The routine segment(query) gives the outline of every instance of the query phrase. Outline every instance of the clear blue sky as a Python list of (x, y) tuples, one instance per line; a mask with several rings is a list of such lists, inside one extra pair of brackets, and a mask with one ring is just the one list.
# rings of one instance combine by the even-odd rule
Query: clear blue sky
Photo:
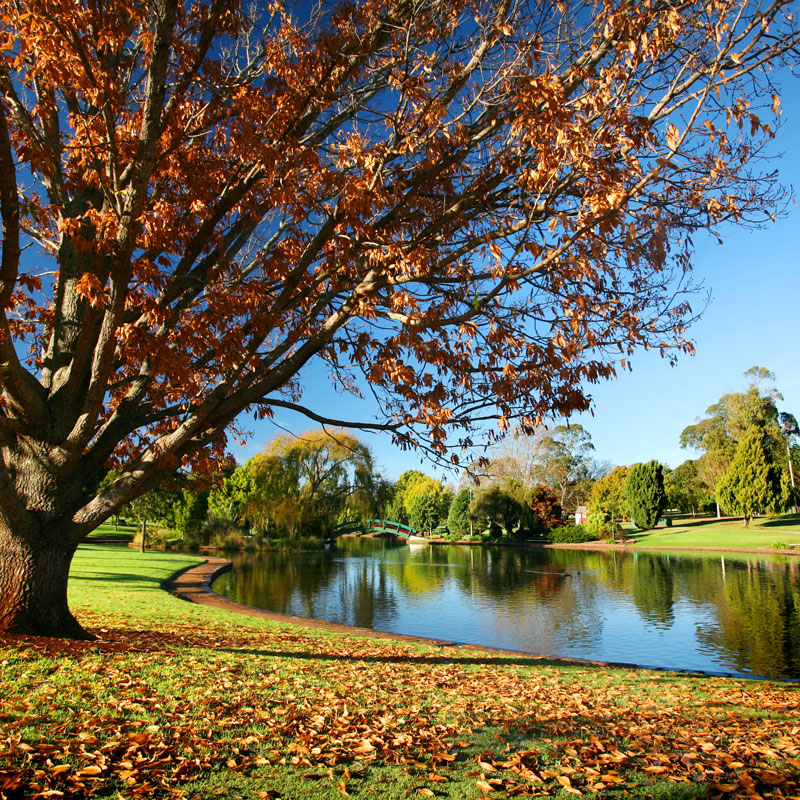
[[(589, 387), (594, 401), (594, 414), (575, 415), (571, 421), (582, 424), (591, 434), (598, 458), (619, 466), (655, 458), (673, 468), (696, 453), (679, 448), (679, 434), (724, 393), (743, 390), (747, 385), (742, 373), (753, 365), (765, 366), (777, 374), (776, 386), (785, 397), (779, 407), (800, 417), (800, 312), (800, 210), (794, 205), (787, 217), (756, 231), (730, 227), (723, 230), (723, 245), (710, 237), (695, 237), (694, 275), (712, 294), (711, 304), (689, 333), (696, 345), (696, 356), (682, 356), (674, 368), (655, 351), (641, 352), (632, 359), (633, 372), (621, 374), (617, 379)], [(774, 162), (782, 182), (800, 196), (800, 88), (796, 79), (782, 91), (784, 125), (775, 143), (775, 152), (783, 155)], [(324, 378), (311, 372), (307, 378), (304, 402), (318, 412), (347, 419), (373, 417), (371, 405), (337, 395)], [(404, 452), (392, 446), (388, 435), (365, 436), (386, 476), (394, 479), (411, 467), (435, 474), (434, 468), (413, 452)], [(254, 432), (246, 446), (232, 449), (240, 463), (260, 451), (267, 440), (284, 431), (273, 424), (241, 419), (242, 426)], [(295, 414), (279, 411), (275, 421), (296, 434), (315, 425)], [(453, 475), (439, 475), (453, 481)]]

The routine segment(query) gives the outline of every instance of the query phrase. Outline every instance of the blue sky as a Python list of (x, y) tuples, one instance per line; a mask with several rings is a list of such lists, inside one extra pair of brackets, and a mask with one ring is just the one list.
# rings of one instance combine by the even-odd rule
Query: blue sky
[[(723, 230), (723, 244), (708, 236), (695, 236), (694, 275), (711, 292), (711, 304), (689, 333), (696, 346), (696, 356), (682, 356), (674, 368), (655, 351), (640, 352), (630, 360), (634, 370), (611, 381), (589, 387), (594, 401), (594, 414), (575, 415), (571, 421), (582, 424), (592, 436), (597, 458), (619, 465), (655, 458), (673, 468), (696, 453), (679, 448), (679, 434), (724, 393), (743, 390), (748, 385), (742, 373), (753, 365), (765, 366), (777, 374), (776, 386), (785, 398), (778, 408), (800, 416), (800, 314), (797, 307), (800, 302), (800, 209), (795, 205), (786, 217), (757, 230), (729, 227)], [(783, 153), (773, 164), (779, 170), (781, 182), (800, 195), (800, 157), (796, 146), (800, 141), (800, 92), (796, 78), (782, 94), (784, 124), (775, 143), (775, 153)], [(359, 415), (370, 419), (375, 413), (369, 404), (335, 394), (323, 377), (309, 373), (304, 402), (321, 413), (351, 419)], [(388, 435), (364, 435), (385, 475), (395, 480), (405, 469), (417, 468), (435, 475), (435, 470), (416, 453), (402, 451), (392, 446)], [(254, 432), (246, 446), (232, 449), (240, 462), (259, 452), (267, 441), (284, 430), (269, 422), (257, 423), (241, 418), (242, 426)], [(297, 434), (315, 425), (293, 413), (277, 412), (276, 423)]]

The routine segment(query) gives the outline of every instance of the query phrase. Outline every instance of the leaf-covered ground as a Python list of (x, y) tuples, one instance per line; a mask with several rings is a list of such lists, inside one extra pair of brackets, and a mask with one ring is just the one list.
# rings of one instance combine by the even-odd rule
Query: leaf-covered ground
[(128, 797), (243, 798), (564, 797), (571, 796), (684, 798), (699, 797), (800, 797), (800, 689), (791, 685), (553, 663), (536, 659), (350, 637), (255, 620), (178, 601), (159, 589), (159, 581), (189, 561), (185, 556), (135, 553), (96, 546), (83, 550), (76, 561), (72, 602), (84, 624), (101, 637), (95, 643), (66, 643), (53, 640), (0, 640), (0, 797)]

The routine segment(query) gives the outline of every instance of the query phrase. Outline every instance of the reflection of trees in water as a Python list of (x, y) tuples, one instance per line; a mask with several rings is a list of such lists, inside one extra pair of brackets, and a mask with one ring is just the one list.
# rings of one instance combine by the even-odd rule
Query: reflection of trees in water
[(674, 614), (674, 602), (678, 597), (713, 612), (715, 623), (698, 625), (697, 640), (704, 650), (725, 655), (729, 669), (779, 677), (800, 677), (800, 565), (795, 561), (785, 563), (775, 560), (748, 560), (727, 555), (713, 556), (690, 556), (641, 552), (621, 555), (615, 562), (606, 562), (601, 573), (604, 581), (630, 595), (646, 619), (657, 624), (671, 624)]
[(392, 615), (394, 600), (390, 584), (382, 575), (377, 563), (366, 559), (349, 559), (335, 549), (329, 552), (274, 552), (237, 555), (233, 557), (234, 571), (223, 576), (214, 588), (234, 599), (262, 608), (279, 612), (340, 621), (364, 627), (372, 627), (378, 614)]
[[(430, 597), (432, 618), (454, 612), (469, 628), (471, 639), (545, 653), (563, 653), (566, 642), (574, 653), (590, 651), (602, 635), (607, 614), (635, 609), (647, 627), (670, 628), (690, 637), (686, 647), (706, 653), (719, 667), (768, 675), (800, 677), (800, 564), (766, 559), (748, 561), (729, 557), (611, 551), (530, 550), (522, 548), (406, 547), (389, 541), (349, 539), (328, 552), (239, 554), (235, 573), (227, 579), (232, 588), (215, 588), (247, 603), (274, 610), (347, 622), (358, 626), (390, 628), (407, 600), (419, 600), (417, 608), (426, 609)], [(697, 630), (696, 637), (671, 623), (680, 608), (693, 617)]]
[(325, 617), (361, 627), (380, 627), (386, 619), (390, 619), (396, 612), (396, 604), (393, 583), (386, 574), (380, 562), (364, 559), (351, 564), (345, 564), (334, 588), (335, 608), (326, 609)]
[(800, 571), (796, 563), (756, 562), (727, 562), (723, 587), (724, 602), (719, 603), (719, 627), (705, 628), (698, 635), (705, 644), (732, 653), (732, 666), (738, 670), (749, 670), (756, 674), (778, 677), (800, 677)]
[(337, 571), (336, 564), (327, 559), (324, 553), (318, 552), (295, 553), (272, 551), (267, 553), (239, 554), (232, 556), (234, 567), (226, 582), (215, 583), (215, 589), (236, 600), (259, 607), (283, 613), (305, 613), (295, 606), (293, 601), (301, 599), (304, 610), (317, 594), (335, 579)]
[(590, 575), (596, 568), (600, 554), (583, 551), (549, 551), (519, 548), (475, 548), (437, 547), (436, 552), (446, 551), (448, 557), (470, 568), (456, 572), (465, 595), (475, 598), (491, 598), (496, 602), (481, 604), (481, 619), (476, 621), (476, 626), (492, 629), (494, 635), (516, 644), (512, 645), (544, 654), (557, 652), (561, 649), (559, 642), (585, 642), (595, 638), (602, 627), (602, 620), (597, 600), (597, 587)]
[(632, 596), (640, 612), (647, 621), (660, 625), (671, 626), (674, 620), (673, 610), (674, 594), (673, 568), (667, 557), (645, 553), (636, 553), (633, 562)]

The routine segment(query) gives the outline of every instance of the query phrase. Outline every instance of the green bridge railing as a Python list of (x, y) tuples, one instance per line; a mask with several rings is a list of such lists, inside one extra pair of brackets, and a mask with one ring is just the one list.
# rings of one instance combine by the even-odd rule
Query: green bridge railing
[(333, 539), (346, 534), (355, 534), (366, 535), (378, 533), (387, 533), (392, 534), (406, 538), (418, 537), (417, 530), (409, 526), (391, 520), (369, 519), (370, 520), (347, 522), (336, 526), (328, 538)]

